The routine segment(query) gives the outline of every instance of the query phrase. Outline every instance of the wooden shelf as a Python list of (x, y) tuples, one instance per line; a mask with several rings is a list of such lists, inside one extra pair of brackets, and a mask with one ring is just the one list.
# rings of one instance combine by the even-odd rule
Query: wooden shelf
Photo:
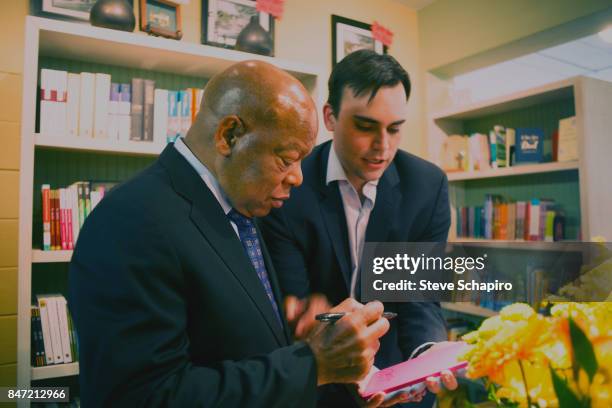
[(62, 377), (70, 376), (74, 376), (79, 374), (79, 363), (77, 362), (72, 363), (53, 365), (41, 367), (31, 367), (31, 380), (39, 380)]
[(474, 180), (488, 178), (503, 177), (550, 172), (571, 170), (575, 170), (579, 169), (579, 161), (571, 161), (569, 162), (555, 162), (535, 164), (519, 165), (511, 167), (493, 169), (480, 171), (458, 172), (453, 172), (447, 173), (447, 175), (449, 182)]
[(291, 73), (303, 82), (317, 79), (323, 70), (319, 67), (291, 61), (205, 45), (150, 36), (145, 33), (132, 33), (80, 24), (29, 16), (28, 21), (38, 27), (40, 34), (39, 47), (40, 55), (114, 65), (207, 78), (223, 70), (236, 62), (247, 60), (259, 60), (271, 63)]
[(485, 317), (489, 317), (494, 316), (498, 314), (496, 311), (478, 306), (470, 302), (441, 302), (441, 307), (446, 310), (477, 316)]
[(62, 250), (46, 251), (38, 249), (32, 249), (32, 263), (66, 263), (70, 262), (73, 252), (72, 250)]
[(448, 241), (448, 244), (456, 243), (465, 246), (481, 247), (485, 248), (527, 251), (569, 252), (581, 252), (585, 250), (585, 246), (582, 242), (574, 241), (560, 241), (554, 242), (532, 241), (508, 240), (502, 240), (475, 238), (460, 237)]
[(459, 120), (472, 119), (522, 108), (525, 108), (555, 100), (559, 100), (574, 97), (573, 85), (575, 80), (571, 79), (562, 80), (524, 91), (517, 92), (497, 98), (477, 102), (464, 106), (450, 108), (435, 113), (431, 116), (434, 121), (453, 119), (451, 120)]
[(165, 146), (158, 143), (148, 142), (124, 141), (98, 140), (91, 138), (48, 136), (43, 136), (39, 134), (34, 134), (34, 140), (35, 146), (43, 148), (68, 150), (98, 152), (105, 152), (134, 155), (138, 155), (155, 156), (159, 155)]

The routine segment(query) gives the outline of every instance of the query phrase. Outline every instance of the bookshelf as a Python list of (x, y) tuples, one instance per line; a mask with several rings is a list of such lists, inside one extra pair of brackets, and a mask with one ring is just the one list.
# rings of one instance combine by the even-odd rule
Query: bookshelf
[[(544, 129), (546, 145), (550, 151), (550, 136), (557, 127), (559, 119), (575, 115), (577, 119), (577, 128), (579, 152), (579, 160), (568, 162), (552, 162), (470, 172), (453, 172), (448, 174), (451, 189), (450, 194), (453, 206), (472, 205), (483, 202), (485, 193), (500, 194), (519, 200), (541, 197), (553, 198), (565, 209), (568, 216), (569, 239), (577, 239), (580, 235), (586, 240), (595, 235), (612, 236), (612, 222), (606, 211), (612, 201), (612, 187), (601, 176), (603, 171), (610, 168), (609, 159), (612, 155), (612, 147), (608, 137), (612, 124), (612, 118), (607, 112), (606, 106), (612, 102), (612, 83), (585, 77), (576, 77), (465, 106), (435, 111), (429, 116), (428, 127), (429, 143), (438, 147), (449, 134), (487, 133), (496, 124), (512, 127), (540, 127)], [(454, 227), (449, 236), (451, 240), (456, 239)], [(436, 148), (430, 150), (435, 157)]]
[[(550, 162), (478, 171), (448, 173), (450, 198), (453, 214), (453, 223), (449, 232), (449, 241), (472, 246), (479, 246), (494, 249), (503, 249), (505, 241), (456, 237), (455, 208), (463, 206), (482, 205), (486, 194), (499, 194), (517, 201), (535, 198), (551, 198), (562, 207), (566, 215), (566, 234), (568, 239), (589, 241), (594, 236), (612, 237), (612, 220), (608, 213), (612, 202), (612, 185), (604, 175), (611, 169), (612, 145), (609, 138), (612, 127), (612, 117), (609, 113), (609, 107), (612, 102), (612, 83), (586, 77), (575, 77), (488, 100), (440, 110), (431, 109), (428, 118), (428, 137), (432, 162), (437, 160), (439, 149), (446, 137), (453, 134), (486, 133), (497, 124), (509, 127), (542, 127), (545, 135), (544, 151), (551, 151), (551, 134), (557, 129), (559, 119), (575, 115), (578, 141), (578, 160), (567, 162)], [(482, 315), (470, 305), (446, 304), (445, 309), (473, 315)], [(512, 249), (540, 251), (552, 250), (545, 243), (529, 242)]]
[(318, 107), (322, 105), (324, 81), (320, 80), (322, 69), (316, 66), (203, 45), (147, 36), (143, 33), (130, 33), (89, 26), (90, 25), (26, 16), (21, 132), (20, 207), (19, 221), (18, 336), (18, 387), (31, 387), (32, 381), (41, 382), (78, 375), (79, 371), (78, 363), (73, 363), (31, 368), (30, 351), (30, 307), (34, 294), (59, 292), (66, 295), (68, 266), (73, 251), (40, 251), (42, 238), (40, 185), (49, 182), (53, 187), (65, 186), (79, 180), (102, 180), (123, 181), (152, 162), (165, 146), (143, 142), (117, 142), (88, 139), (71, 139), (63, 135), (44, 137), (36, 132), (37, 106), (37, 86), (41, 68), (61, 69), (71, 72), (102, 72), (111, 74), (113, 81), (128, 82), (133, 76), (156, 80), (157, 87), (169, 89), (183, 89), (187, 87), (202, 87), (207, 78), (239, 61), (253, 59), (269, 62), (297, 77), (310, 92)]

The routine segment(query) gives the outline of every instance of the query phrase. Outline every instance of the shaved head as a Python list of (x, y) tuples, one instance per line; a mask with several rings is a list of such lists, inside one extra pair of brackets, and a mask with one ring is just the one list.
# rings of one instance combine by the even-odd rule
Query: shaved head
[(290, 188), (301, 183), (302, 178), (299, 166), (301, 160), (314, 146), (318, 126), (315, 104), (304, 86), (294, 77), (270, 64), (259, 61), (246, 61), (233, 65), (212, 78), (206, 85), (199, 112), (185, 139), (185, 143), (216, 177), (234, 207), (247, 216), (264, 216), (273, 208), (282, 205), (282, 201), (288, 197)]

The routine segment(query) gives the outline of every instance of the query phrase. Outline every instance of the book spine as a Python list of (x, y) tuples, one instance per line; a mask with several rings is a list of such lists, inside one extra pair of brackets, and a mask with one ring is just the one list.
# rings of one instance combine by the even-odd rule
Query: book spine
[(168, 141), (166, 140), (168, 129), (168, 91), (161, 89), (155, 89), (154, 98), (154, 113), (153, 136), (154, 143), (162, 147)]
[(41, 316), (41, 323), (43, 335), (43, 339), (45, 354), (46, 365), (50, 365), (54, 364), (54, 356), (52, 339), (51, 334), (47, 299), (38, 295), (37, 297), (38, 304)]
[(180, 91), (181, 106), (180, 119), (180, 137), (185, 137), (188, 131), (191, 126), (191, 92), (187, 90), (182, 90), (184, 91)]
[(120, 92), (120, 85), (117, 83), (111, 83), (110, 95), (110, 99), (108, 105), (108, 121), (107, 128), (108, 138), (113, 141), (120, 140), (119, 135), (119, 114)]
[(110, 95), (111, 79), (110, 75), (101, 73), (95, 73), (95, 101), (94, 124), (94, 137), (98, 139), (107, 139), (108, 137), (107, 127), (108, 123), (108, 106), (110, 99)]
[(41, 69), (40, 74), (41, 89), (40, 92), (40, 121), (39, 119), (40, 126), (39, 131), (42, 136), (53, 136), (53, 124), (52, 117), (53, 107), (52, 105), (57, 96), (56, 90), (52, 89), (54, 87), (52, 70), (46, 69)]
[(43, 184), (41, 188), (42, 194), (42, 206), (43, 228), (43, 250), (51, 250), (51, 217), (50, 188), (50, 184)]
[(61, 340), (61, 344), (63, 355), (63, 363), (69, 363), (73, 361), (71, 348), (70, 347), (70, 337), (68, 329), (67, 312), (67, 301), (63, 296), (59, 296), (55, 298), (57, 304), (59, 327), (60, 334)]
[(120, 89), (119, 112), (118, 124), (119, 130), (119, 140), (124, 141), (130, 140), (131, 126), (131, 103), (132, 93), (130, 84), (125, 83), (120, 85)]
[(73, 138), (78, 136), (79, 128), (79, 123), (80, 89), (80, 74), (68, 73), (67, 101), (66, 110), (66, 133), (69, 137)]
[(61, 341), (61, 337), (59, 325), (58, 307), (56, 299), (54, 296), (50, 296), (45, 299), (47, 299), (49, 322), (54, 354), (53, 356), (54, 364), (59, 364), (64, 362), (64, 357), (62, 349)]
[(60, 228), (61, 250), (67, 250), (68, 246), (67, 241), (68, 241), (66, 213), (65, 196), (65, 189), (58, 189), (59, 193), (59, 206), (60, 224)]
[(77, 185), (77, 196), (78, 200), (79, 216), (79, 227), (82, 228), (86, 215), (86, 210), (84, 194), (84, 186), (82, 182), (78, 182)]
[(57, 91), (57, 101), (54, 105), (54, 118), (55, 134), (59, 137), (65, 137), (67, 134), (67, 98), (68, 76), (67, 71), (55, 71)]
[(131, 88), (132, 95), (131, 104), (131, 125), (130, 140), (139, 141), (143, 141), (143, 121), (144, 99), (144, 80), (140, 78), (133, 78)]
[(153, 132), (154, 110), (155, 81), (151, 80), (145, 80), (144, 83), (143, 124), (143, 141), (153, 141)]
[(167, 143), (173, 143), (178, 135), (180, 131), (179, 109), (178, 92), (176, 91), (168, 91), (168, 124)]
[(79, 136), (89, 138), (93, 137), (94, 115), (94, 107), (95, 101), (94, 97), (95, 89), (95, 75), (92, 73), (84, 72), (80, 74), (81, 81), (80, 84), (80, 95), (79, 100), (80, 104), (79, 109)]

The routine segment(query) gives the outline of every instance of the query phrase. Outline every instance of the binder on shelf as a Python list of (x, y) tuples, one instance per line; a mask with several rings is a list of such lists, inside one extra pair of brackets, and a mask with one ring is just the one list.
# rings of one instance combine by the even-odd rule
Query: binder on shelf
[(81, 72), (80, 77), (79, 115), (79, 137), (89, 138), (93, 137), (94, 122), (95, 86), (95, 74), (87, 72)]
[(71, 138), (78, 137), (79, 131), (80, 84), (81, 81), (80, 74), (68, 73), (67, 101), (66, 112), (66, 135)]
[(59, 295), (54, 298), (56, 303), (58, 316), (59, 328), (60, 335), (61, 339), (61, 347), (63, 354), (63, 363), (69, 363), (73, 361), (72, 351), (70, 345), (70, 333), (69, 333), (67, 316), (68, 316), (67, 302), (64, 296)]
[(102, 73), (95, 73), (95, 100), (94, 107), (95, 105), (94, 118), (94, 137), (98, 139), (108, 139), (108, 134), (107, 130), (108, 122), (108, 115), (109, 111), (108, 107), (110, 99), (111, 78), (110, 75)]
[(132, 95), (131, 104), (131, 123), (130, 140), (139, 141), (143, 141), (143, 126), (144, 94), (144, 80), (140, 78), (133, 78), (131, 88)]
[(144, 80), (143, 114), (143, 132), (142, 141), (153, 141), (154, 102), (155, 90), (155, 80)]
[(166, 142), (168, 127), (168, 90), (160, 89), (155, 89), (154, 95), (153, 136), (154, 143), (163, 146)]

